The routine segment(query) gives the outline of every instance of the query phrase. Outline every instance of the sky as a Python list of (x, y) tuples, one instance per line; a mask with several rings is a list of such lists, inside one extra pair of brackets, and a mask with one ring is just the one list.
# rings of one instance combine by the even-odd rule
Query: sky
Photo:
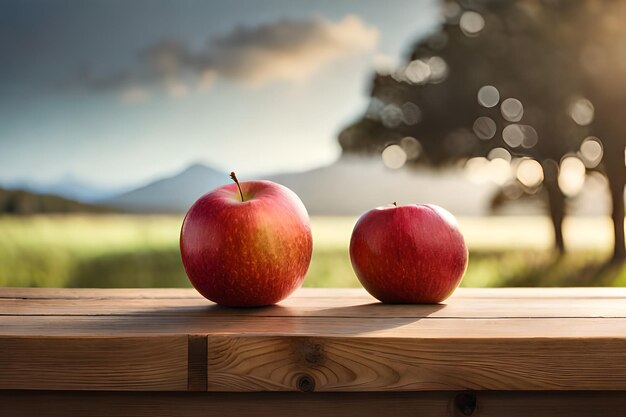
[(371, 0), (263, 0), (196, 1), (46, 0), (0, 0), (0, 184), (16, 181), (52, 182), (65, 177), (105, 187), (139, 184), (174, 173), (197, 161), (247, 176), (263, 173), (303, 170), (331, 163), (338, 158), (340, 151), (336, 138), (340, 130), (362, 113), (368, 102), (368, 90), (374, 66), (400, 61), (413, 42), (436, 27), (440, 10), (437, 0), (395, 0), (391, 3)]

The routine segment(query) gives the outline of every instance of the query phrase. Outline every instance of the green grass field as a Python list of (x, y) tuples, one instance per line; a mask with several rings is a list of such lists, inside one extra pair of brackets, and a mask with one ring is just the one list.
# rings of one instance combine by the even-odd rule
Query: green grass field
[[(0, 286), (71, 287), (179, 287), (190, 286), (181, 265), (178, 249), (178, 237), (182, 216), (86, 215), (63, 216), (0, 217)], [(572, 252), (564, 257), (555, 257), (549, 249), (551, 245), (550, 225), (545, 218), (460, 218), (460, 224), (470, 248), (470, 261), (463, 286), (561, 286), (626, 285), (626, 270), (624, 266), (605, 267), (604, 262), (610, 250), (611, 240), (609, 219), (570, 218), (565, 225), (565, 235)], [(348, 241), (356, 218), (338, 218), (318, 217), (312, 219), (314, 238), (314, 252), (311, 266), (304, 285), (311, 287), (354, 287), (359, 285), (349, 262)]]

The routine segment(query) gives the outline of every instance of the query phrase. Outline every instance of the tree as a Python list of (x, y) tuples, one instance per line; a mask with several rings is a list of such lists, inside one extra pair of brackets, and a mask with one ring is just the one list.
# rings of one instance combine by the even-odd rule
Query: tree
[[(390, 144), (402, 142), (406, 136), (418, 139), (422, 152), (418, 158), (409, 158), (408, 165), (425, 164), (440, 166), (477, 157), (505, 157), (518, 172), (520, 165), (542, 167), (534, 181), (522, 176), (506, 185), (516, 187), (527, 193), (540, 193), (546, 201), (554, 228), (555, 246), (561, 253), (564, 249), (562, 229), (566, 200), (562, 188), (569, 194), (576, 192), (563, 181), (564, 170), (583, 165), (580, 155), (581, 144), (599, 124), (601, 116), (592, 127), (593, 111), (585, 97), (592, 97), (593, 88), (586, 89), (586, 74), (580, 70), (579, 52), (585, 32), (577, 28), (586, 22), (591, 29), (587, 9), (591, 3), (567, 2), (556, 3), (483, 1), (473, 3), (472, 11), (451, 12), (439, 31), (415, 45), (405, 66), (392, 74), (378, 74), (374, 77), (371, 105), (364, 117), (341, 133), (339, 140), (344, 152), (379, 152)], [(600, 167), (611, 178), (618, 178), (618, 174)], [(447, 3), (443, 10), (454, 10), (455, 3)], [(620, 240), (617, 236), (615, 253), (619, 256)], [(621, 247), (623, 252), (623, 197)], [(584, 161), (590, 169), (596, 167), (589, 161)]]
[(623, 53), (626, 49), (626, 28), (623, 24), (626, 14), (626, 3), (606, 1), (599, 5), (597, 2), (586, 1), (575, 25), (577, 31), (572, 31), (570, 44), (575, 46), (573, 53), (579, 61), (583, 75), (583, 87), (586, 95), (594, 107), (594, 115), (593, 132), (600, 138), (604, 149), (602, 163), (598, 168), (607, 176), (612, 200), (612, 217), (615, 240), (613, 258), (614, 262), (626, 260), (626, 252), (624, 234), (624, 191), (626, 184), (626, 124), (623, 118), (622, 110), (626, 104), (626, 57)]

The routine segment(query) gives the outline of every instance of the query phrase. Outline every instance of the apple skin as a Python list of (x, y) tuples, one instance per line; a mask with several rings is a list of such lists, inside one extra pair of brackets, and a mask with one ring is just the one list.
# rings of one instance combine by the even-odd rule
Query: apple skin
[(441, 302), (451, 295), (460, 283), (467, 267), (468, 251), (462, 235), (452, 214), (440, 207), (432, 205), (409, 205), (397, 207), (393, 206), (376, 208), (365, 213), (358, 220), (353, 231), (350, 244), (350, 257), (355, 273), (366, 290), (377, 299), (385, 303), (433, 304)]
[(189, 210), (183, 222), (180, 239), (181, 256), (186, 273), (194, 287), (206, 298), (221, 305), (237, 307), (249, 307), (271, 305), (285, 298), (301, 285), (309, 266), (312, 252), (312, 238), (309, 218), (305, 207), (296, 194), (284, 186), (268, 181), (240, 182), (244, 199), (243, 203), (236, 184), (222, 186), (200, 197)]

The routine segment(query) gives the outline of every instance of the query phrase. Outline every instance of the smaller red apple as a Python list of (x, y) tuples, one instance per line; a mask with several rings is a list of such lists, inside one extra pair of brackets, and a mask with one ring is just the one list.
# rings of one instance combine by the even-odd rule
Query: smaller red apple
[(361, 283), (370, 294), (385, 303), (420, 303), (427, 304), (438, 303), (450, 296), (460, 283), (467, 267), (468, 251), (454, 216), (444, 209), (433, 205), (410, 205), (397, 207), (394, 202), (393, 206), (381, 207), (368, 211), (359, 218), (353, 231), (350, 244), (350, 257), (355, 272)]

